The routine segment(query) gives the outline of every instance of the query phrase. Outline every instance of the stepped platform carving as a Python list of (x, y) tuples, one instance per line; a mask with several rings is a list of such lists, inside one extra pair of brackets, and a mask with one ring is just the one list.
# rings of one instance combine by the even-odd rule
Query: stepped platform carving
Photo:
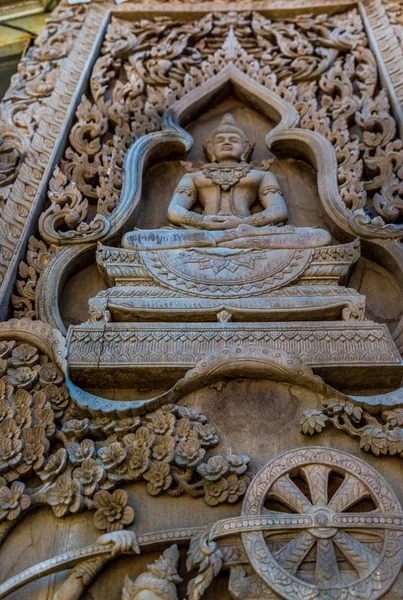
[(365, 298), (355, 290), (338, 285), (345, 277), (349, 269), (360, 256), (359, 241), (347, 244), (311, 249), (241, 249), (205, 248), (150, 250), (116, 249), (100, 245), (97, 254), (98, 265), (106, 280), (113, 287), (100, 293), (90, 301), (90, 316), (92, 321), (130, 321), (145, 320), (160, 321), (235, 320), (239, 321), (274, 320), (363, 320), (365, 311)]

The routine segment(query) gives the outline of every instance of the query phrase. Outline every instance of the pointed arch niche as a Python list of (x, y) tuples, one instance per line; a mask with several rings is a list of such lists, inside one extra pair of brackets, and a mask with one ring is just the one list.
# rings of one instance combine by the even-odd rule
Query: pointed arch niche
[[(152, 161), (138, 176), (138, 180), (142, 180), (140, 198), (138, 192), (133, 194), (136, 183), (131, 188), (135, 204), (139, 203), (135, 218), (135, 226), (141, 228), (158, 228), (168, 225), (167, 210), (176, 186), (185, 171), (182, 160), (193, 162), (206, 161), (202, 146), (224, 115), (229, 112), (251, 141), (255, 141), (256, 145), (252, 160), (258, 163), (269, 158), (276, 158), (271, 170), (278, 177), (289, 211), (288, 223), (300, 226), (319, 226), (327, 228), (337, 235), (333, 222), (329, 219), (319, 193), (317, 165), (309, 146), (309, 141), (301, 143), (297, 138), (298, 114), (294, 107), (270, 90), (262, 87), (230, 63), (221, 73), (186, 95), (169, 109), (164, 117), (164, 131), (146, 136), (167, 144), (158, 153), (157, 161)], [(130, 180), (134, 166), (137, 142), (132, 148), (127, 159), (125, 172), (126, 182)], [(163, 139), (169, 132), (175, 131), (184, 138), (182, 148), (172, 141)], [(130, 196), (129, 186), (125, 185), (122, 198), (122, 205), (126, 204), (125, 197)], [(286, 131), (289, 137), (282, 144), (282, 135)], [(332, 150), (329, 144), (327, 151), (331, 158)], [(308, 132), (308, 137), (318, 135)], [(327, 143), (323, 137), (323, 145)]]

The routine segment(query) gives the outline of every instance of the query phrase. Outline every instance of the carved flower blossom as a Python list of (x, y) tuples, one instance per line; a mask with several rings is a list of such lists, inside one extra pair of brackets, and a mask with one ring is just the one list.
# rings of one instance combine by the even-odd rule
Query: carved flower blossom
[(155, 434), (160, 435), (171, 435), (174, 431), (175, 423), (176, 421), (174, 416), (170, 413), (166, 413), (159, 411), (157, 411), (149, 416), (149, 421), (148, 426)]
[(127, 451), (119, 442), (113, 442), (108, 446), (102, 447), (98, 452), (98, 457), (100, 458), (105, 469), (109, 471), (114, 469), (123, 462), (126, 457)]
[(34, 414), (35, 424), (40, 427), (44, 430), (47, 437), (51, 436), (55, 433), (56, 427), (54, 421), (54, 414), (52, 410), (48, 408), (49, 409), (38, 409), (34, 410)]
[(204, 425), (200, 423), (195, 423), (194, 430), (198, 433), (202, 446), (209, 447), (217, 445), (219, 442), (219, 438), (217, 434), (216, 428), (212, 425), (208, 424)]
[(50, 404), (53, 410), (57, 413), (63, 410), (68, 406), (70, 398), (69, 392), (67, 388), (63, 386), (59, 387), (53, 384), (49, 384), (44, 389), (45, 393)]
[(84, 500), (82, 494), (81, 484), (76, 480), (74, 480), (66, 476), (63, 476), (58, 479), (53, 487), (48, 490), (46, 495), (48, 504), (51, 506), (56, 517), (64, 517), (68, 512), (75, 513), (82, 509), (84, 505)]
[(229, 468), (229, 463), (224, 457), (220, 456), (214, 456), (209, 459), (207, 463), (204, 463), (198, 466), (197, 471), (203, 478), (209, 481), (215, 481), (221, 478), (228, 472)]
[(229, 482), (224, 478), (214, 481), (206, 481), (204, 486), (205, 496), (206, 503), (212, 506), (214, 506), (227, 500), (229, 495)]
[(6, 400), (0, 400), (0, 422), (6, 420), (4, 419), (12, 418), (14, 415), (14, 410)]
[(139, 425), (141, 421), (139, 417), (126, 417), (128, 418), (118, 420), (115, 424), (113, 430), (114, 433), (122, 435), (123, 434), (127, 434), (136, 430)]
[(367, 452), (371, 452), (377, 456), (388, 453), (388, 440), (383, 429), (371, 426), (366, 426), (361, 429), (362, 433), (360, 441), (360, 446), (363, 450)]
[(20, 462), (22, 455), (22, 444), (21, 440), (17, 439), (13, 439), (2, 437), (0, 440), (0, 471), (5, 471), (12, 467), (16, 465)]
[[(36, 471), (42, 468), (44, 464), (45, 460), (45, 446), (41, 442), (40, 438), (24, 443), (23, 452), (23, 471), (20, 472), (27, 472), (31, 467)], [(24, 430), (26, 432), (32, 433), (33, 430)]]
[(152, 495), (156, 495), (163, 491), (168, 489), (172, 482), (170, 467), (169, 463), (163, 462), (154, 462), (148, 471), (144, 474), (144, 478), (149, 482), (147, 485), (147, 491)]
[(0, 423), (0, 437), (3, 437), (11, 439), (18, 439), (20, 436), (20, 430), (18, 426), (13, 419), (8, 418), (10, 419), (6, 419)]
[(0, 521), (7, 519), (10, 521), (15, 520), (19, 516), (21, 512), (29, 508), (32, 499), (27, 495), (24, 494), (25, 486), (22, 482), (13, 482), (9, 488), (5, 486), (0, 488)]
[(196, 433), (192, 429), (190, 420), (186, 418), (182, 418), (176, 423), (175, 436), (175, 440), (178, 442), (182, 442), (187, 441), (191, 437), (197, 437)]
[(206, 416), (196, 409), (188, 407), (180, 406), (178, 408), (178, 415), (183, 418), (187, 418), (191, 421), (197, 421), (201, 423), (206, 423), (208, 419), (207, 418)]
[(66, 466), (67, 462), (67, 453), (64, 448), (60, 448), (55, 454), (52, 454), (44, 466), (42, 470), (39, 474), (41, 481), (48, 481), (53, 479), (58, 475), (62, 473)]
[(16, 344), (15, 340), (9, 341), (4, 340), (0, 342), (0, 358), (3, 359), (9, 358), (13, 349), (16, 345)]
[(38, 377), (38, 370), (34, 367), (35, 368), (25, 367), (17, 367), (19, 368), (12, 369), (10, 368), (7, 373), (7, 377), (11, 385), (24, 389), (30, 389), (36, 381)]
[(17, 410), (24, 408), (28, 408), (32, 406), (33, 402), (33, 398), (31, 394), (27, 391), (23, 389), (18, 389), (15, 393), (12, 400), (14, 405)]
[(63, 374), (60, 370), (55, 364), (50, 362), (40, 368), (39, 373), (39, 379), (40, 383), (44, 386), (51, 384), (56, 385), (62, 383), (63, 379)]
[(33, 396), (33, 407), (36, 409), (51, 409), (51, 407), (47, 400), (47, 398), (46, 393), (42, 390), (38, 391), (36, 391)]
[(231, 473), (235, 473), (239, 475), (244, 473), (247, 470), (250, 459), (247, 455), (239, 455), (231, 454), (226, 456), (226, 459), (229, 464), (229, 470)]
[(111, 425), (115, 426), (117, 421), (111, 421), (109, 417), (103, 417), (101, 418), (91, 419), (89, 425), (89, 429), (93, 435), (95, 435), (98, 437), (102, 437), (102, 433), (110, 428)]
[(396, 409), (392, 410), (387, 410), (382, 413), (382, 417), (386, 422), (386, 423), (392, 427), (399, 427), (403, 426), (403, 409)]
[(98, 488), (98, 484), (104, 480), (105, 476), (105, 472), (102, 466), (96, 464), (96, 462), (91, 458), (85, 458), (80, 467), (74, 469), (72, 476), (82, 484), (83, 493), (87, 496), (91, 496)]
[(156, 435), (146, 427), (140, 427), (135, 434), (128, 434), (123, 437), (123, 441), (126, 447), (145, 448), (151, 448), (154, 444), (156, 440)]
[(147, 470), (150, 465), (150, 459), (149, 461), (150, 452), (150, 448), (141, 448), (131, 447), (128, 451), (128, 459), (127, 463), (128, 467), (127, 476), (132, 480), (136, 480)]
[[(11, 399), (14, 404), (14, 398), (16, 394), (20, 391), (18, 390), (16, 391), (14, 396), (14, 389), (10, 384), (6, 378), (2, 378), (1, 380), (0, 378), (0, 399), (2, 400), (6, 400), (11, 401)], [(1, 369), (0, 367), (0, 371), (1, 373)], [(0, 362), (1, 364), (1, 359)]]
[(228, 502), (233, 503), (237, 502), (239, 498), (243, 497), (246, 491), (249, 481), (248, 477), (238, 477), (236, 474), (232, 473), (227, 477), (227, 480), (229, 485), (228, 492)]
[(14, 367), (28, 366), (29, 367), (34, 365), (38, 363), (39, 359), (39, 354), (37, 348), (27, 343), (22, 343), (16, 347), (12, 350), (11, 361), (11, 365)]
[(14, 418), (16, 424), (20, 429), (29, 428), (32, 426), (32, 414), (30, 408), (25, 407), (18, 410), (18, 411)]
[(299, 425), (300, 430), (303, 434), (308, 435), (312, 435), (315, 433), (320, 433), (326, 426), (328, 418), (322, 411), (315, 409), (311, 409), (304, 412), (301, 418)]
[(75, 437), (82, 438), (87, 433), (89, 426), (89, 418), (85, 418), (80, 420), (78, 419), (72, 419), (68, 421), (63, 425), (62, 430), (66, 434), (71, 437)]
[(119, 489), (112, 493), (112, 494), (104, 490), (97, 492), (94, 497), (94, 505), (97, 510), (94, 516), (94, 523), (97, 528), (109, 532), (117, 531), (134, 522), (134, 510), (129, 506), (127, 506), (128, 496), (125, 491)]
[(2, 377), (6, 375), (9, 365), (9, 360), (7, 359), (0, 359), (0, 377)]
[(200, 464), (204, 457), (206, 452), (201, 446), (200, 442), (195, 438), (190, 438), (189, 440), (184, 442), (180, 442), (177, 446), (175, 453), (175, 460), (176, 464), (180, 466), (193, 467)]
[(71, 463), (74, 465), (82, 463), (86, 458), (92, 458), (95, 454), (95, 445), (93, 441), (89, 439), (85, 439), (80, 443), (72, 443), (68, 444), (67, 449), (68, 455)]
[(175, 442), (173, 438), (168, 436), (159, 436), (157, 443), (152, 450), (152, 455), (154, 460), (160, 461), (171, 462), (174, 457), (175, 446)]

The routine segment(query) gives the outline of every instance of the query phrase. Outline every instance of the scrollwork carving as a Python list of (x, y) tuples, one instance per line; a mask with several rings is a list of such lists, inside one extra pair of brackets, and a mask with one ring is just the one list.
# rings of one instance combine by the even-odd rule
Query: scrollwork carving
[[(338, 162), (338, 181), (346, 225), (361, 235), (398, 237), (402, 233), (400, 225), (400, 206), (395, 194), (392, 203), (388, 196), (387, 181), (392, 174), (400, 181), (401, 149), (396, 138), (396, 128), (384, 90), (378, 91), (376, 63), (365, 36), (361, 18), (355, 10), (336, 15), (303, 15), (291, 19), (270, 19), (258, 13), (209, 14), (191, 23), (176, 23), (167, 18), (162, 21), (148, 20), (135, 23), (113, 18), (91, 77), (92, 99), (84, 98), (70, 137), (71, 145), (61, 163), (62, 170), (89, 202), (97, 202), (97, 216), (82, 214), (69, 232), (69, 236), (48, 225), (43, 227), (42, 234), (48, 242), (85, 241), (106, 233), (108, 217), (119, 202), (124, 156), (133, 138), (160, 129), (164, 112), (176, 101), (231, 63), (259, 83), (268, 87), (294, 104), (301, 116), (300, 126), (324, 134), (334, 146)], [(93, 137), (91, 145), (79, 142), (85, 130)], [(55, 210), (54, 205), (47, 210), (48, 221)], [(367, 173), (372, 173), (372, 179), (366, 181)]]
[(19, 167), (26, 155), (47, 101), (53, 90), (62, 61), (68, 56), (78, 32), (83, 24), (88, 8), (84, 6), (68, 7), (64, 6), (55, 11), (47, 21), (46, 27), (36, 39), (32, 47), (19, 64), (18, 73), (13, 76), (10, 87), (6, 94), (0, 107), (0, 209), (4, 208), (12, 185), (18, 173)]
[(12, 296), (12, 301), (14, 317), (36, 319), (36, 289), (39, 278), (53, 254), (57, 253), (58, 247), (53, 245), (49, 247), (43, 241), (31, 236), (28, 245), (26, 258), (27, 262), (22, 261), (19, 266), (18, 271), (18, 276), (22, 279), (17, 279), (15, 292)]

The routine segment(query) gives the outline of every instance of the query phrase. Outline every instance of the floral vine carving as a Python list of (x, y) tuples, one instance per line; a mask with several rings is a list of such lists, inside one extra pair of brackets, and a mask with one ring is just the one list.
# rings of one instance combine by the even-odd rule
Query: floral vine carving
[(345, 432), (354, 438), (359, 439), (360, 447), (363, 451), (371, 453), (377, 456), (386, 455), (403, 457), (403, 409), (400, 408), (385, 410), (378, 416), (371, 415), (368, 411), (349, 402), (340, 400), (331, 400), (323, 406), (322, 410), (312, 409), (304, 412), (300, 422), (300, 431), (306, 435), (312, 435), (322, 432), (325, 428), (332, 427)]
[[(177, 100), (219, 72), (231, 62), (256, 81), (276, 92), (294, 105), (300, 114), (300, 126), (324, 134), (333, 145), (337, 156), (339, 189), (348, 220), (356, 230), (371, 234), (382, 228), (396, 237), (396, 229), (389, 224), (400, 224), (402, 207), (401, 190), (403, 151), (401, 142), (396, 139), (396, 127), (385, 92), (379, 87), (376, 63), (367, 41), (360, 16), (354, 9), (338, 15), (303, 15), (290, 19), (269, 19), (258, 13), (209, 14), (191, 23), (179, 23), (167, 17), (133, 23), (117, 18), (112, 19), (100, 55), (92, 71), (90, 97), (84, 96), (70, 138), (70, 144), (59, 166), (67, 178), (66, 189), (73, 185), (83, 207), (88, 203), (93, 209), (71, 213), (68, 234), (57, 221), (57, 210), (50, 191), (51, 205), (42, 223), (42, 235), (49, 242), (84, 238), (95, 231), (107, 231), (105, 220), (118, 204), (122, 183), (122, 167), (125, 154), (134, 138), (160, 129), (164, 112)], [(61, 178), (57, 170), (54, 181)]]
[(15, 292), (12, 296), (12, 301), (14, 317), (36, 319), (36, 307), (35, 309), (37, 283), (41, 274), (45, 268), (53, 254), (57, 253), (58, 247), (53, 245), (47, 246), (43, 241), (31, 236), (28, 244), (28, 248), (26, 258), (26, 262), (22, 261), (19, 266), (18, 270), (18, 274), (21, 279), (17, 279)]
[(134, 519), (133, 509), (127, 505), (128, 497), (126, 492), (118, 487), (127, 482), (145, 482), (149, 494), (158, 495), (165, 492), (174, 497), (186, 493), (193, 497), (203, 497), (211, 507), (224, 502), (234, 503), (244, 495), (249, 481), (248, 469), (249, 457), (242, 455), (208, 456), (208, 451), (219, 443), (217, 431), (198, 410), (175, 405), (166, 405), (143, 417), (108, 418), (83, 416), (73, 404), (60, 369), (33, 345), (12, 341), (0, 341), (0, 534), (5, 534), (11, 524), (21, 517), (24, 512), (39, 505), (48, 504), (57, 518), (87, 510), (93, 510), (95, 527), (110, 533), (130, 525)]
[(19, 167), (27, 152), (48, 99), (53, 91), (61, 63), (69, 54), (75, 39), (84, 21), (88, 8), (84, 5), (73, 7), (59, 7), (47, 20), (46, 26), (36, 39), (32, 47), (19, 64), (18, 73), (13, 76), (10, 86), (0, 105), (0, 215), (8, 198), (11, 187), (19, 171)]

